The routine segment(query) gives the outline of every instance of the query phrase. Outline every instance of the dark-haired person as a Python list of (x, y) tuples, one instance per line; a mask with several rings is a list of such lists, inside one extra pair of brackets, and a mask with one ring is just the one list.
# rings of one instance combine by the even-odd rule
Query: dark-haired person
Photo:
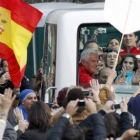
[[(66, 108), (67, 104), (71, 101), (78, 99), (80, 100), (84, 100), (85, 94), (84, 96), (83, 88), (79, 86), (74, 86), (76, 87), (72, 87), (69, 91), (68, 89), (66, 100), (65, 98), (66, 101), (65, 102), (64, 108)], [(71, 124), (76, 124), (77, 125), (78, 124), (89, 115), (89, 112), (86, 111), (84, 107), (83, 109), (83, 106), (81, 106), (72, 118), (71, 120)]]
[(114, 50), (118, 51), (120, 43), (120, 41), (116, 38), (111, 38), (108, 43), (107, 46), (108, 47), (112, 48)]
[(125, 45), (122, 49), (124, 50), (121, 52), (120, 51), (120, 56), (123, 57), (127, 54), (131, 54), (136, 55), (140, 54), (140, 50), (137, 49), (137, 45), (136, 42), (138, 39), (138, 37), (136, 33), (133, 33), (129, 34), (125, 34), (123, 40), (123, 41)]
[(100, 50), (99, 49), (99, 45), (98, 42), (97, 42), (94, 40), (91, 40), (87, 41), (84, 45), (84, 49), (91, 48), (95, 50), (96, 51)]
[(133, 84), (133, 81), (136, 81), (137, 76), (137, 74), (139, 79), (139, 73), (138, 69), (137, 58), (132, 54), (126, 54), (123, 58), (120, 64), (122, 69), (123, 70), (119, 70), (118, 73), (118, 75), (115, 81), (115, 83), (122, 85), (125, 84)]
[(87, 122), (80, 126), (73, 126), (69, 127), (70, 117), (72, 117), (78, 108), (77, 109), (77, 104), (79, 100), (74, 100), (69, 102), (66, 108), (66, 113), (63, 114), (63, 115), (54, 126), (48, 137), (48, 140), (85, 140), (85, 136), (84, 129), (85, 128), (90, 124), (85, 124), (88, 122), (91, 124), (89, 125), (95, 128), (93, 132), (92, 131), (93, 135), (92, 140), (104, 140), (106, 139), (106, 135), (105, 126), (103, 120), (103, 118), (100, 113), (94, 114), (95, 113), (93, 108), (96, 108), (96, 106), (91, 99), (86, 99), (86, 98), (84, 99), (86, 108), (89, 111), (91, 115), (83, 121), (85, 121)]
[(51, 118), (50, 109), (48, 105), (41, 101), (38, 101), (36, 102), (32, 105), (30, 110), (28, 114), (28, 118), (30, 123), (29, 122), (29, 126), (28, 129), (16, 140), (46, 140), (47, 138), (48, 132), (51, 126)]
[(14, 89), (14, 86), (11, 80), (8, 67), (8, 62), (6, 60), (2, 59), (1, 60), (1, 65), (2, 73), (0, 73), (0, 93), (3, 94), (5, 89), (8, 88)]
[(9, 73), (8, 62), (6, 60), (2, 59), (1, 58), (1, 62), (0, 66), (1, 64), (2, 73), (0, 73), (0, 93), (3, 94), (5, 89), (8, 88), (14, 89), (14, 92), (18, 94), (23, 90), (29, 88), (27, 89), (31, 88), (31, 86), (29, 82), (25, 76), (24, 75), (21, 82), (21, 86), (18, 88), (14, 88), (14, 86), (11, 80), (10, 74)]

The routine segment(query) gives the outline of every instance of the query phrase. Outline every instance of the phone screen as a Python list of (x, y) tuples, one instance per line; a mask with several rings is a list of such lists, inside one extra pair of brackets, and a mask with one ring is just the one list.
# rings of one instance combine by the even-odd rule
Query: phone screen
[(113, 107), (113, 109), (117, 110), (115, 109), (120, 109), (120, 104), (114, 104)]

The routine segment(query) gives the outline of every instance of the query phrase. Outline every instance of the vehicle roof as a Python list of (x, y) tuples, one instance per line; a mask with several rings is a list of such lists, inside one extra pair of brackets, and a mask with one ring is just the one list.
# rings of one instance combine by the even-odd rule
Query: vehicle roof
[(42, 12), (43, 14), (43, 15), (38, 25), (38, 27), (43, 27), (45, 24), (46, 18), (50, 12), (54, 11), (55, 10), (59, 10), (62, 9), (60, 10), (64, 9), (62, 10), (70, 9), (68, 10), (72, 9), (76, 9), (74, 10), (78, 9), (76, 10), (81, 9), (81, 10), (84, 9), (90, 9), (88, 8), (101, 9), (99, 8), (103, 9), (104, 5), (104, 2), (91, 3), (85, 4), (73, 3), (57, 2), (49, 2), (45, 3), (41, 3), (33, 4), (30, 5), (36, 8)]
[[(90, 23), (94, 23), (98, 22), (100, 23), (104, 23), (107, 21), (104, 18), (103, 9), (97, 8), (99, 9), (94, 9), (90, 8), (86, 9), (78, 8), (79, 9), (75, 8), (77, 9), (73, 9), (59, 10), (55, 10), (49, 13), (46, 19), (46, 23), (56, 24), (58, 25), (59, 23), (59, 25), (63, 23), (67, 24), (67, 21), (72, 22), (73, 22), (78, 25), (83, 24)], [(99, 22), (98, 20), (99, 18)]]

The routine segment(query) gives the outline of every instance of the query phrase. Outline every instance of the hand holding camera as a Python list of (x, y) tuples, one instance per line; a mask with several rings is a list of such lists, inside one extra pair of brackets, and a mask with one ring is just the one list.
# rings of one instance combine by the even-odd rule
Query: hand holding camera
[(85, 108), (88, 109), (86, 110), (90, 112), (90, 114), (97, 113), (96, 104), (91, 100), (93, 99), (88, 98), (84, 98), (85, 104)]
[(115, 107), (112, 106), (114, 106), (114, 102), (112, 101), (107, 101), (105, 105), (103, 106), (103, 110), (107, 113), (115, 112), (115, 108), (114, 110)]
[(126, 99), (122, 99), (122, 102), (120, 104), (121, 112), (128, 112), (128, 106), (127, 105), (129, 101), (129, 98), (127, 96)]
[(79, 99), (72, 101), (70, 101), (66, 107), (66, 109), (65, 113), (67, 113), (71, 116), (73, 116), (76, 112), (78, 108), (77, 105), (79, 101)]

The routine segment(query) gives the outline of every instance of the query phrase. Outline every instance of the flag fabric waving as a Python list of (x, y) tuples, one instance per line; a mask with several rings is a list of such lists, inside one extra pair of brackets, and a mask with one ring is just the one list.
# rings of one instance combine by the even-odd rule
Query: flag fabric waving
[(110, 23), (117, 29), (122, 33), (125, 34), (133, 33), (134, 32), (140, 30), (139, 18), (140, 8), (139, 9), (140, 4), (140, 0), (105, 0), (104, 12), (104, 16), (106, 20)]
[(27, 59), (27, 48), (30, 41), (33, 33), (40, 19), (41, 19), (42, 13), (33, 7), (24, 2), (20, 0), (0, 0), (0, 58), (1, 58), (5, 59), (8, 63), (9, 72), (11, 77), (11, 79), (14, 85), (14, 87), (19, 87), (21, 81), (25, 71)]

